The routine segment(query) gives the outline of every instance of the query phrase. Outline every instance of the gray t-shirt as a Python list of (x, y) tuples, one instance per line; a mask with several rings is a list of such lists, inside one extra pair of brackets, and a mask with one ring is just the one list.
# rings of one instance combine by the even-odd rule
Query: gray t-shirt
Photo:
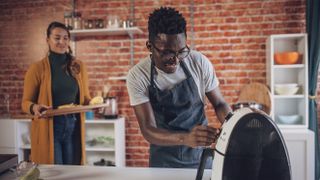
[[(203, 103), (205, 98), (205, 93), (211, 91), (219, 85), (219, 82), (216, 76), (213, 66), (206, 56), (194, 50), (191, 50), (190, 54), (183, 60), (191, 74), (198, 88), (198, 92)], [(148, 88), (150, 84), (151, 58), (148, 56), (133, 67), (130, 70), (127, 76), (127, 87), (129, 95), (130, 101), (130, 105), (133, 106), (141, 104), (149, 101), (149, 95)], [(186, 79), (186, 74), (185, 74), (181, 65), (178, 65), (176, 72), (168, 74), (157, 68), (156, 69), (156, 74), (154, 74), (154, 79), (156, 86), (162, 90), (166, 89), (170, 89), (185, 79)]]

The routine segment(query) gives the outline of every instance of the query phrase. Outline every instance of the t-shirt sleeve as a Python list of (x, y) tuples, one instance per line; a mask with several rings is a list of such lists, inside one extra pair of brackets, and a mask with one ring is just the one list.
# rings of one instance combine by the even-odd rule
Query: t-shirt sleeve
[(214, 89), (219, 86), (219, 81), (216, 75), (213, 65), (208, 59), (206, 56), (202, 55), (202, 65), (203, 75), (205, 86), (205, 91), (206, 93), (213, 90)]
[(130, 104), (132, 106), (138, 105), (149, 101), (149, 99), (148, 86), (144, 77), (140, 75), (139, 74), (138, 68), (133, 68), (128, 72), (126, 83), (129, 96)]

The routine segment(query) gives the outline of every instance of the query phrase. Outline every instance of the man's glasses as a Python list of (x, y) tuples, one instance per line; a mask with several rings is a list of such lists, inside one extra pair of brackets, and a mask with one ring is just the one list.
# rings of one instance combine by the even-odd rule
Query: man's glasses
[(152, 45), (159, 53), (161, 57), (161, 58), (168, 59), (174, 59), (176, 57), (180, 60), (181, 60), (188, 56), (190, 52), (190, 48), (186, 45), (185, 47), (180, 50), (176, 52), (169, 50), (161, 50), (157, 48), (153, 43)]

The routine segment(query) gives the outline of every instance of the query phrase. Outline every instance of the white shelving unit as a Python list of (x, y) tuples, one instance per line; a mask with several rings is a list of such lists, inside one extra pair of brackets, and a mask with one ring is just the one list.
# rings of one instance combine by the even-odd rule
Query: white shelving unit
[[(267, 75), (267, 83), (271, 90), (272, 104), (271, 115), (280, 128), (301, 128), (308, 129), (308, 59), (307, 36), (306, 34), (280, 34), (278, 35), (271, 35), (267, 40), (267, 47), (266, 51), (267, 63), (266, 69)], [(302, 58), (299, 64), (285, 65), (279, 65), (275, 63), (274, 58), (274, 54), (280, 52), (286, 52), (288, 51), (296, 51), (300, 53)], [(294, 83), (299, 84), (300, 88), (297, 94), (291, 95), (277, 95), (275, 92), (275, 84), (284, 84), (286, 83)], [(302, 119), (300, 122), (293, 124), (281, 124), (279, 121), (279, 115), (298, 115), (302, 117)]]
[[(113, 161), (117, 167), (125, 167), (125, 119), (123, 117), (116, 119), (102, 119), (88, 120), (85, 122), (86, 126), (86, 138), (95, 138), (99, 136), (102, 136), (114, 138), (114, 143), (107, 146), (108, 147), (94, 146), (90, 146), (86, 143), (86, 151), (87, 157), (86, 161), (88, 165), (93, 165), (93, 163), (98, 161), (102, 159)], [(31, 120), (25, 119), (27, 120), (17, 120), (12, 119), (8, 120), (0, 120), (0, 134), (5, 133), (5, 136), (1, 136), (0, 143), (0, 153), (11, 153), (18, 154), (19, 161), (23, 160), (28, 159), (31, 151), (30, 142), (29, 137), (30, 139), (30, 134)]]
[(96, 146), (91, 147), (87, 144), (86, 146), (87, 162), (88, 165), (93, 165), (93, 162), (99, 161), (101, 159), (110, 160), (115, 162), (116, 167), (125, 167), (125, 122), (123, 117), (118, 119), (110, 120), (103, 119), (99, 120), (98, 119), (92, 120), (86, 120), (86, 137), (90, 137), (90, 138), (94, 137), (105, 136), (109, 137), (114, 138), (114, 144), (106, 147)]

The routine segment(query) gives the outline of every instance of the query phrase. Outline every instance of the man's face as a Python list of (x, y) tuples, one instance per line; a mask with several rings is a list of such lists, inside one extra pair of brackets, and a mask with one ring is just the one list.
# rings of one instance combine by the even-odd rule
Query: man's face
[(184, 59), (188, 55), (190, 51), (186, 43), (186, 37), (184, 33), (180, 33), (180, 34), (171, 35), (165, 34), (158, 34), (157, 38), (156, 39), (153, 43), (149, 41), (150, 45), (151, 45), (152, 59), (154, 62), (156, 67), (158, 68), (166, 73), (174, 73), (176, 70), (180, 60)]

